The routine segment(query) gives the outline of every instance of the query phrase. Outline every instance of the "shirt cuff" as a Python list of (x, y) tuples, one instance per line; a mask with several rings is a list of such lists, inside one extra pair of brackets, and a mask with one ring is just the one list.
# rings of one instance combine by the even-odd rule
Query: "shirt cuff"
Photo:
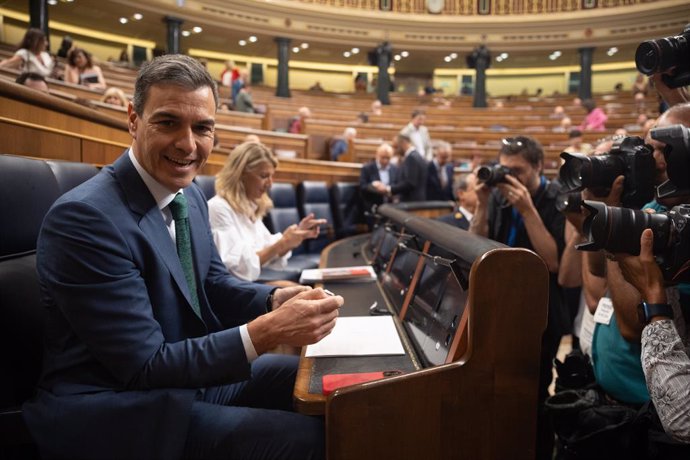
[(240, 326), (239, 330), (241, 338), (247, 359), (250, 364), (252, 362), (259, 357), (251, 340), (250, 336), (248, 332), (247, 324), (243, 324), (245, 325)]

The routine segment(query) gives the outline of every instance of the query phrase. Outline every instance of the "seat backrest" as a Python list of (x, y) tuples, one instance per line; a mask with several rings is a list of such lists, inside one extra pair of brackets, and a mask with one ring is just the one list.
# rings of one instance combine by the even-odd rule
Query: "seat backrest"
[(61, 194), (60, 188), (50, 167), (46, 161), (7, 155), (0, 155), (0, 214), (3, 218), (0, 227), (0, 257), (35, 250), (37, 237), (45, 214), (53, 203)]
[(300, 215), (303, 217), (311, 213), (318, 219), (326, 219), (328, 223), (322, 227), (321, 231), (318, 237), (314, 239), (306, 241), (307, 245), (307, 251), (310, 253), (318, 253), (334, 239), (334, 221), (328, 189), (326, 182), (320, 181), (304, 181), (298, 185), (298, 199), (300, 211)]
[(215, 183), (216, 177), (211, 175), (196, 175), (195, 181), (199, 186), (202, 190), (207, 200), (209, 200), (215, 196)]
[(363, 222), (361, 206), (361, 201), (359, 198), (359, 184), (352, 182), (335, 182), (331, 188), (331, 208), (334, 215), (335, 222), (336, 236), (339, 238), (352, 235), (357, 232), (357, 225)]
[[(273, 233), (281, 232), (291, 225), (299, 223), (300, 217), (297, 205), (297, 198), (295, 188), (293, 184), (289, 183), (276, 182), (270, 187), (269, 194), (273, 202), (274, 206), (266, 216), (264, 222), (267, 228)], [(293, 255), (304, 253), (306, 250), (305, 244), (303, 244), (292, 250)]]
[(16, 408), (33, 395), (41, 372), (43, 352), (43, 333), (47, 312), (43, 306), (35, 264), (36, 259), (35, 251), (19, 255), (0, 258), (0, 376), (0, 412), (9, 408)]
[(95, 166), (90, 164), (78, 162), (51, 160), (45, 161), (50, 167), (57, 182), (61, 194), (66, 192), (79, 185), (99, 173), (99, 169)]

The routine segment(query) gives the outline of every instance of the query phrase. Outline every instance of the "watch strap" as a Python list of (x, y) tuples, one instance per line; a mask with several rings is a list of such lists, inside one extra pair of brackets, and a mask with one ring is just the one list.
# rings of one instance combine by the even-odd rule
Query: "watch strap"
[(673, 310), (670, 304), (666, 303), (652, 303), (642, 302), (640, 306), (644, 316), (645, 323), (649, 323), (653, 317), (658, 316), (668, 317), (671, 320), (674, 316)]

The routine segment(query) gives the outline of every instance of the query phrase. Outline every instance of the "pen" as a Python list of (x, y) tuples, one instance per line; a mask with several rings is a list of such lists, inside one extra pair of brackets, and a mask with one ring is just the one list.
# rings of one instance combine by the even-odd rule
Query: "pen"
[(330, 296), (334, 296), (335, 294), (332, 292), (326, 289), (323, 289), (323, 290), (326, 294)]

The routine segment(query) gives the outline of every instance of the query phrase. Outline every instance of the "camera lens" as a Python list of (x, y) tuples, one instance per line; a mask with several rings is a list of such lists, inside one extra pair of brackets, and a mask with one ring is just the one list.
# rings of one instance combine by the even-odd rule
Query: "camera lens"
[(673, 67), (681, 65), (686, 62), (690, 54), (690, 44), (686, 35), (679, 35), (655, 40), (651, 40), (643, 42), (639, 45), (636, 51), (635, 58), (637, 69), (642, 73), (646, 75), (651, 75), (667, 71)]
[(608, 155), (587, 156), (582, 154), (562, 152), (561, 156), (565, 161), (559, 171), (559, 176), (563, 184), (571, 190), (582, 190), (583, 188), (610, 187), (617, 176), (624, 174), (626, 167), (624, 159), (619, 155)]
[(504, 166), (499, 164), (491, 166), (481, 166), (477, 171), (477, 181), (481, 183), (485, 183), (490, 186), (494, 185), (501, 182), (505, 182), (505, 176), (510, 173), (510, 169)]
[(581, 192), (578, 191), (574, 192), (560, 192), (556, 198), (556, 202), (555, 206), (559, 212), (579, 212), (582, 204), (582, 199)]
[(583, 233), (588, 236), (588, 242), (578, 246), (578, 249), (591, 250), (597, 250), (604, 249), (612, 253), (622, 252), (639, 256), (640, 248), (640, 238), (643, 231), (647, 228), (651, 228), (654, 233), (654, 240), (653, 244), (654, 252), (657, 253), (668, 246), (670, 237), (671, 219), (664, 213), (652, 214), (639, 210), (615, 207), (609, 207), (600, 202), (585, 200), (582, 205), (589, 213), (583, 224)]

